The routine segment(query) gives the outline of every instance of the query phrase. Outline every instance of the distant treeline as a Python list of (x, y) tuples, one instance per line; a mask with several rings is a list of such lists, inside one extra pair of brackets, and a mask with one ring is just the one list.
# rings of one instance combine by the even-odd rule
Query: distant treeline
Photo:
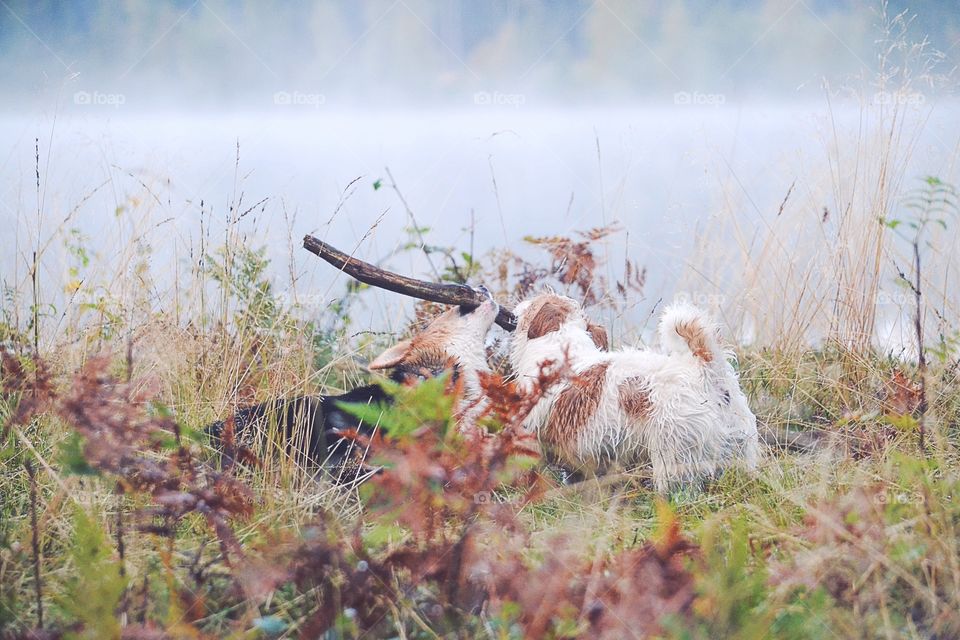
[[(147, 106), (158, 101), (186, 106), (269, 105), (278, 91), (314, 96), (304, 104), (462, 101), (480, 91), (507, 96), (587, 102), (673, 95), (679, 92), (734, 96), (791, 95), (820, 87), (823, 76), (835, 80), (875, 74), (878, 61), (877, 41), (884, 38), (881, 3), (825, 0), (749, 0), (656, 2), (639, 0), (348, 0), (273, 2), (250, 0), (64, 2), (60, 0), (7, 0), (0, 10), (0, 60), (6, 108), (77, 91), (123, 96), (123, 104)], [(905, 33), (911, 41), (929, 37), (931, 47), (945, 52), (944, 68), (953, 67), (960, 54), (960, 17), (954, 0), (931, 0), (918, 4), (897, 0), (885, 8), (890, 19), (911, 4), (916, 15)]]

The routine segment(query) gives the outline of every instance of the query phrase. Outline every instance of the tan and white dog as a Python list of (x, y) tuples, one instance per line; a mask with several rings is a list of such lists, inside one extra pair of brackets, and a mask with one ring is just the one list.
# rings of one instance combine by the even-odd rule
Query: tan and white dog
[(532, 385), (545, 361), (570, 364), (576, 377), (547, 391), (524, 423), (537, 432), (542, 443), (560, 462), (577, 470), (597, 472), (614, 463), (651, 465), (654, 485), (661, 492), (677, 484), (709, 476), (740, 460), (751, 470), (758, 461), (758, 436), (755, 417), (749, 408), (728, 354), (721, 348), (718, 329), (701, 310), (689, 305), (677, 304), (665, 309), (659, 324), (660, 350), (624, 349), (610, 353), (599, 349), (592, 339), (587, 320), (579, 304), (570, 298), (547, 292), (524, 301), (516, 307), (517, 327), (511, 342), (511, 362), (520, 386)]
[(487, 299), (473, 310), (455, 306), (433, 319), (425, 329), (408, 339), (403, 340), (382, 353), (367, 366), (371, 370), (393, 369), (395, 378), (398, 372), (404, 376), (433, 377), (445, 371), (452, 370), (452, 374), (460, 389), (456, 407), (457, 414), (476, 406), (483, 395), (480, 380), (480, 372), (488, 373), (492, 370), (487, 362), (485, 340), (499, 312), (499, 306), (487, 292)]

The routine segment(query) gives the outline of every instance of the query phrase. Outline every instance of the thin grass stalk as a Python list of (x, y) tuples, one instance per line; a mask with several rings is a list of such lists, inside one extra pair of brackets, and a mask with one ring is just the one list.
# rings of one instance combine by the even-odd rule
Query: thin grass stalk
[(30, 506), (31, 540), (33, 559), (34, 587), (37, 611), (37, 628), (42, 630), (44, 626), (43, 609), (43, 594), (41, 576), (41, 554), (37, 513), (37, 485), (35, 469), (31, 461), (28, 459), (24, 461), (24, 466), (29, 477), (30, 493)]

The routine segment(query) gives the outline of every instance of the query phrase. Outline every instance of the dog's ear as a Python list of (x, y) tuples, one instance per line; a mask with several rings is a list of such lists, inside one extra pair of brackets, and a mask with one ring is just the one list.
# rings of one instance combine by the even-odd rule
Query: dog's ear
[(587, 330), (590, 335), (592, 340), (596, 347), (604, 351), (609, 351), (609, 338), (606, 330), (603, 326), (587, 321)]
[(411, 349), (412, 341), (408, 339), (400, 342), (386, 350), (374, 359), (368, 366), (368, 370), (376, 370), (397, 367), (407, 356)]
[(528, 339), (535, 339), (552, 332), (558, 331), (570, 312), (569, 308), (555, 301), (547, 300), (540, 308), (533, 317), (530, 322), (527, 332)]

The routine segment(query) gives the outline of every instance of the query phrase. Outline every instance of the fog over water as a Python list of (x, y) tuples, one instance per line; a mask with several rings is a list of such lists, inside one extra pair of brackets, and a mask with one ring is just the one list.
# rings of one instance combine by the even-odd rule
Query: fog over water
[[(298, 297), (319, 312), (346, 287), (346, 279), (298, 247), (303, 234), (312, 233), (362, 258), (427, 277), (427, 261), (416, 251), (391, 255), (408, 242), (411, 220), (389, 177), (390, 173), (430, 243), (482, 255), (503, 246), (533, 257), (540, 251), (523, 243), (524, 236), (560, 235), (616, 222), (623, 229), (606, 244), (606, 259), (616, 273), (626, 256), (648, 269), (647, 287), (630, 312), (633, 320), (644, 321), (657, 303), (684, 291), (700, 295), (723, 291), (736, 265), (723, 262), (707, 273), (695, 256), (707, 244), (758, 236), (777, 216), (789, 190), (792, 206), (814, 217), (839, 206), (833, 176), (847, 176), (848, 167), (831, 166), (831, 155), (883, 121), (876, 114), (896, 107), (911, 136), (905, 181), (933, 175), (955, 182), (960, 112), (949, 85), (911, 78), (907, 90), (885, 91), (874, 82), (876, 14), (859, 4), (815, 4), (795, 14), (786, 2), (725, 3), (707, 12), (688, 2), (682, 12), (642, 3), (529, 3), (493, 2), (479, 10), (468, 3), (297, 3), (282, 20), (250, 3), (128, 5), (125, 16), (92, 2), (69, 12), (50, 3), (13, 3), (2, 19), (3, 63), (12, 90), (0, 102), (0, 273), (9, 288), (27, 283), (30, 254), (40, 241), (54, 247), (42, 254), (41, 282), (65, 282), (74, 256), (64, 238), (80, 238), (96, 264), (111, 272), (127, 259), (131, 240), (150, 256), (155, 304), (169, 306), (176, 277), (187, 273), (200, 254), (201, 220), (214, 245), (222, 241), (231, 202), (245, 214), (236, 226), (252, 246), (266, 247), (278, 290), (284, 292), (294, 273)], [(909, 29), (928, 28), (951, 64), (957, 20), (948, 3), (933, 3)], [(373, 291), (365, 299), (371, 324), (392, 330), (402, 326), (405, 301)], [(115, 32), (116, 56), (96, 37)], [(61, 309), (67, 294), (50, 290), (47, 301)], [(40, 196), (36, 186), (35, 145), (39, 145)]]
[[(156, 268), (179, 258), (181, 271), (189, 270), (189, 251), (199, 252), (201, 204), (215, 237), (222, 236), (229, 203), (241, 197), (240, 212), (266, 199), (238, 225), (255, 246), (266, 246), (282, 289), (289, 267), (289, 241), (310, 232), (367, 260), (380, 261), (408, 241), (409, 216), (387, 177), (387, 167), (431, 243), (468, 250), (472, 241), (477, 256), (504, 245), (532, 257), (537, 251), (521, 242), (526, 235), (562, 235), (617, 221), (624, 230), (609, 242), (609, 260), (619, 268), (624, 254), (650, 270), (646, 294), (650, 304), (671, 295), (710, 216), (733, 215), (745, 229), (762, 226), (774, 217), (791, 184), (804, 174), (818, 175), (837, 126), (842, 133), (856, 130), (861, 112), (852, 106), (830, 115), (814, 106), (759, 106), (647, 107), (609, 109), (490, 109), (378, 112), (301, 112), (218, 116), (213, 114), (92, 117), (71, 113), (54, 120), (6, 117), (0, 125), (0, 138), (8, 152), (4, 166), (6, 216), (18, 223), (1, 228), (4, 274), (16, 272), (14, 246), (20, 245), (20, 273), (36, 227), (34, 137), (41, 131), (51, 159), (42, 166), (46, 231), (65, 225), (83, 232), (91, 249), (106, 259), (136, 233), (150, 245)], [(947, 141), (960, 139), (959, 111), (951, 105), (930, 115), (907, 175), (941, 175), (955, 156)], [(341, 292), (344, 279), (314, 257), (294, 249), (299, 293), (331, 297)], [(824, 182), (804, 184), (793, 197), (806, 199), (812, 216), (831, 203)], [(416, 251), (391, 259), (393, 268), (423, 274), (428, 265)], [(54, 251), (43, 262), (51, 279), (63, 278), (70, 256)], [(704, 292), (723, 284), (705, 273)], [(136, 211), (136, 221), (115, 213), (120, 206)]]

